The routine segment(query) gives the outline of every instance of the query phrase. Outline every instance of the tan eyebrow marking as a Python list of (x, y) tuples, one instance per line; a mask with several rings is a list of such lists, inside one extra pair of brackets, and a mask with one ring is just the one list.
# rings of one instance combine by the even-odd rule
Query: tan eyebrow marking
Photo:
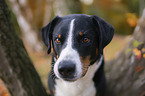
[(61, 35), (59, 33), (58, 38), (61, 38)]
[(79, 35), (82, 36), (84, 34), (81, 32), (79, 32)]

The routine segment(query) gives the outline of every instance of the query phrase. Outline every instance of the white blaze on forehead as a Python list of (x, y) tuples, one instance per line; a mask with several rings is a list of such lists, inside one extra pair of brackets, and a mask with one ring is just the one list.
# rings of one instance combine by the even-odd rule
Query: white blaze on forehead
[(64, 60), (70, 60), (74, 62), (75, 65), (76, 63), (76, 71), (75, 75), (78, 79), (81, 75), (82, 74), (82, 70), (81, 61), (80, 61), (78, 52), (72, 48), (73, 44), (74, 39), (73, 41), (74, 24), (75, 20), (74, 18), (73, 20), (71, 20), (69, 28), (67, 41), (66, 46), (61, 52), (59, 57), (55, 64), (54, 65), (54, 72), (57, 77), (59, 77), (58, 67), (60, 62)]
[(75, 19), (74, 19), (71, 21), (69, 33), (68, 37), (69, 35), (67, 43), (67, 47), (72, 47), (72, 43), (73, 41), (72, 36), (73, 38), (73, 33), (74, 23)]

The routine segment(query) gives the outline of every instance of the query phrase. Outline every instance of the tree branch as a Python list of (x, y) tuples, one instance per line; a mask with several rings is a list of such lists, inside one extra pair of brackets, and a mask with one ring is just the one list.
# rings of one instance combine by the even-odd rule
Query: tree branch
[(26, 51), (22, 42), (16, 33), (12, 23), (11, 24), (10, 12), (5, 2), (5, 0), (0, 0), (0, 79), (1, 77), (7, 87), (11, 95), (12, 96), (48, 96), (45, 89), (42, 84), (38, 75)]
[[(145, 8), (142, 16), (140, 20), (138, 25), (137, 25), (132, 38), (128, 45), (125, 49), (120, 55), (118, 58), (112, 61), (107, 64), (106, 65), (106, 69), (108, 73), (107, 75), (108, 83), (108, 91), (107, 96), (145, 96), (145, 57), (142, 56), (145, 54), (145, 51), (142, 50), (145, 48)], [(141, 52), (140, 56), (142, 57), (138, 58), (137, 57), (133, 51), (134, 48), (137, 48), (137, 50), (139, 53)], [(143, 42), (136, 47), (134, 46), (133, 42), (136, 42), (133, 40), (135, 40), (138, 42)], [(127, 49), (131, 49), (131, 51), (127, 53), (126, 52)]]

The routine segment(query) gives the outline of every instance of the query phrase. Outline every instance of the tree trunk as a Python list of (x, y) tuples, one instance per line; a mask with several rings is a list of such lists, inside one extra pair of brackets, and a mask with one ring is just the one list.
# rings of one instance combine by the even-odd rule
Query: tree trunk
[(12, 96), (48, 96), (45, 89), (42, 84), (38, 75), (26, 51), (22, 42), (16, 33), (10, 18), (10, 13), (7, 6), (5, 2), (5, 0), (0, 0), (0, 79), (1, 77), (7, 87), (11, 95)]
[[(143, 14), (134, 32), (132, 39), (129, 43), (127, 47), (125, 49), (120, 55), (117, 59), (112, 61), (107, 64), (106, 65), (106, 69), (108, 73), (107, 75), (108, 83), (108, 91), (107, 96), (145, 96), (145, 10), (144, 8)], [(136, 48), (138, 49), (135, 49)]]
[[(10, 18), (10, 14), (7, 5), (5, 4), (5, 0), (0, 0), (0, 76), (6, 85), (11, 95), (12, 96), (47, 96), (46, 91), (42, 85), (42, 84), (38, 75), (26, 51), (22, 42), (19, 37), (18, 37), (12, 24)], [(108, 84), (108, 91), (107, 96), (145, 96), (145, 8), (144, 10), (143, 15), (140, 20), (138, 25), (135, 30), (131, 41), (129, 43), (125, 50), (123, 51), (117, 59), (112, 61), (107, 64), (106, 65)], [(125, 51), (129, 49), (134, 51), (128, 51), (128, 53)], [(137, 46), (136, 53), (134, 50)], [(143, 42), (140, 44), (138, 43)]]

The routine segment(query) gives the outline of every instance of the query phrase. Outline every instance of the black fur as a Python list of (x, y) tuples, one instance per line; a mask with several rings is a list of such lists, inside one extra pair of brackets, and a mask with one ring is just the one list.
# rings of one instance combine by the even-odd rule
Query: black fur
[[(54, 58), (55, 59), (60, 56), (60, 54), (63, 48), (65, 48), (66, 44), (67, 33), (69, 29), (68, 25), (71, 20), (75, 18), (74, 31), (73, 41), (74, 40), (73, 48), (77, 50), (80, 56), (86, 58), (84, 57), (90, 56), (92, 61), (90, 64), (90, 66), (99, 59), (100, 55), (103, 54), (103, 48), (107, 45), (109, 44), (113, 37), (114, 33), (114, 29), (111, 25), (101, 18), (97, 16), (96, 15), (92, 16), (81, 14), (72, 14), (74, 15), (70, 15), (62, 17), (55, 17), (48, 25), (43, 28), (42, 28), (41, 32), (42, 40), (47, 47), (48, 47), (47, 49), (48, 55), (51, 51), (51, 42), (52, 42), (54, 53), (52, 61), (52, 69), (49, 76), (49, 81), (48, 83), (50, 91), (52, 96), (54, 96), (55, 84), (55, 79), (57, 79), (57, 78), (54, 73), (53, 68), (55, 62)], [(104, 70), (104, 59), (100, 67), (96, 73), (95, 74), (93, 80), (95, 84), (96, 89), (99, 96), (103, 96), (105, 91), (106, 86), (106, 82)], [(90, 42), (86, 43), (82, 43), (81, 40), (85, 37), (86, 37), (90, 39)], [(58, 44), (56, 41), (56, 38), (57, 40), (59, 34), (61, 34), (61, 43)], [(82, 36), (79, 35), (79, 32), (83, 32), (84, 35)], [(97, 54), (96, 49), (98, 49), (99, 50)]]

